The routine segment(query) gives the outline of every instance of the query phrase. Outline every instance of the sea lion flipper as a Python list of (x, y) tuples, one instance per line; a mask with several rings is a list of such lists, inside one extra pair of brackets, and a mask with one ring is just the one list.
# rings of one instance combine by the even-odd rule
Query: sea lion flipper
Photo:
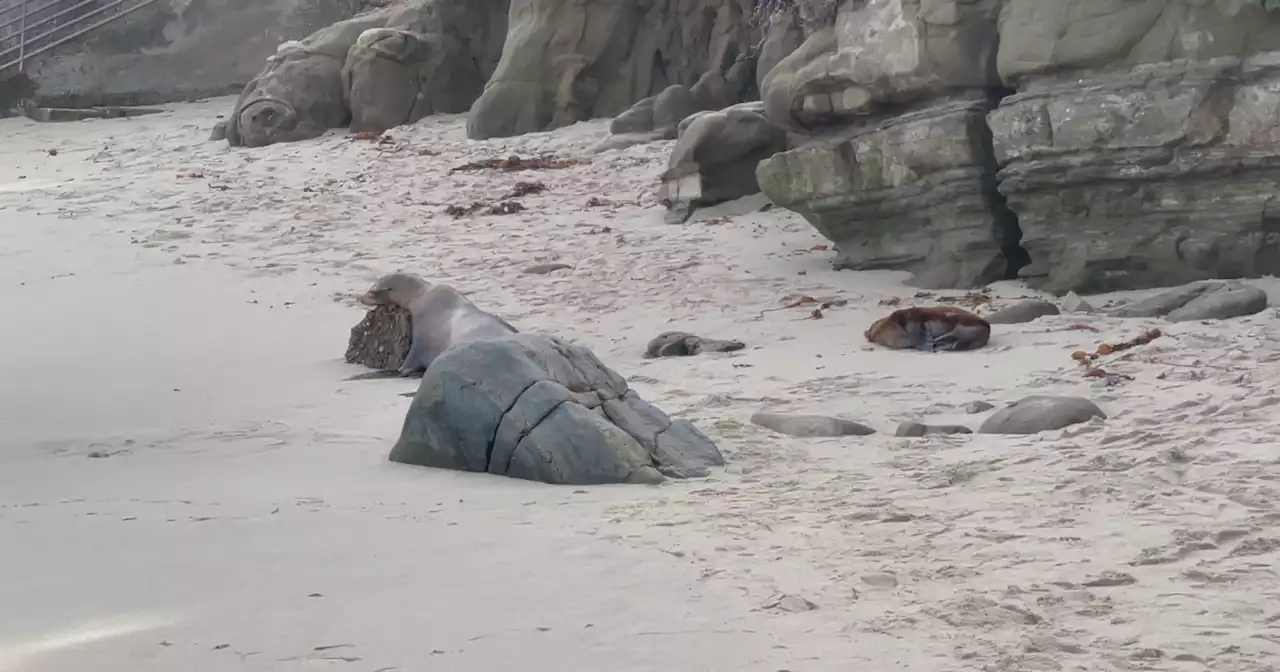
[(344, 381), (355, 381), (375, 379), (379, 379), (395, 377), (401, 374), (396, 370), (376, 370), (353, 375), (344, 379)]

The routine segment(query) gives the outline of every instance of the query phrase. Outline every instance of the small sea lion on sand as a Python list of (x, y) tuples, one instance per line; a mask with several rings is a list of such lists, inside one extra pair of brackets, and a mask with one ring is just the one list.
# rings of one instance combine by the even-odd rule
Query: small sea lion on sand
[(945, 306), (902, 308), (875, 322), (864, 333), (869, 341), (894, 349), (914, 348), (927, 351), (950, 350), (971, 350), (987, 345), (990, 335), (990, 325), (983, 318), (962, 309)]
[(412, 319), (411, 341), (408, 353), (397, 371), (380, 371), (353, 377), (355, 379), (378, 377), (394, 374), (406, 377), (420, 376), (435, 358), (439, 357), (446, 349), (459, 343), (487, 338), (503, 337), (519, 331), (500, 318), (482, 310), (449, 285), (433, 284), (415, 275), (404, 273), (394, 273), (381, 278), (359, 299), (360, 303), (370, 306), (385, 305), (396, 305), (409, 311)]

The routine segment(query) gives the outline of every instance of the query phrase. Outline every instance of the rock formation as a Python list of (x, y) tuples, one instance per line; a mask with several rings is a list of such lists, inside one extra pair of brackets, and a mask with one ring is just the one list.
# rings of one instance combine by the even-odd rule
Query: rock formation
[(392, 461), (417, 465), (496, 474), (556, 484), (647, 483), (663, 480), (663, 475), (678, 477), (706, 476), (709, 467), (725, 463), (715, 444), (686, 420), (673, 419), (635, 394), (621, 376), (604, 365), (588, 349), (543, 335), (521, 334), (509, 338), (472, 341), (451, 348), (431, 364), (408, 411), (401, 436), (389, 455)]
[[(1178, 284), (1211, 277), (1255, 276), (1280, 271), (1280, 225), (1271, 202), (1280, 178), (1280, 136), (1273, 121), (1280, 115), (1280, 55), (1264, 52), (1280, 48), (1280, 17), (1251, 2), (1202, 0), (938, 0), (926, 3), (891, 0), (845, 0), (832, 23), (812, 33), (762, 77), (761, 93), (770, 121), (792, 133), (793, 149), (760, 163), (759, 185), (779, 205), (797, 211), (835, 243), (839, 268), (909, 270), (916, 284), (927, 287), (970, 287), (1017, 273), (1050, 292), (1117, 290)], [(767, 36), (782, 44), (786, 20), (773, 23)]]
[(815, 32), (764, 77), (761, 93), (770, 121), (799, 136), (800, 146), (762, 162), (757, 172), (761, 189), (777, 204), (799, 212), (836, 245), (838, 267), (858, 269), (892, 268), (913, 271), (915, 283), (928, 287), (969, 287), (1008, 275), (1020, 264), (1018, 224), (995, 189), (995, 165), (984, 120), (1001, 86), (995, 67), (1000, 0), (942, 0), (925, 5), (887, 0), (871, 0), (861, 3), (845, 3), (833, 24)]
[(660, 197), (668, 203), (674, 218), (682, 222), (695, 207), (717, 203), (759, 192), (756, 174), (756, 164), (786, 148), (786, 134), (766, 118), (762, 104), (757, 102), (735, 105), (721, 111), (695, 113), (678, 125), (678, 138), (663, 176)]
[(1280, 176), (1280, 97), (1280, 55), (1263, 52), (1280, 48), (1280, 18), (1247, 3), (1186, 0), (1119, 4), (1105, 0), (1078, 1), (1079, 11), (1045, 0), (1010, 0), (1000, 23), (999, 75), (1019, 93), (1004, 100), (989, 119), (1001, 164), (1000, 188), (1019, 217), (1031, 265), (1022, 274), (1049, 292), (1093, 292), (1172, 285), (1208, 278), (1253, 276), (1280, 272), (1280, 216), (1273, 203)]
[(223, 129), (215, 129), (213, 138), (225, 137), (231, 145), (255, 146), (314, 138), (329, 129), (350, 124), (354, 131), (380, 132), (434, 113), (457, 113), (465, 111), (479, 94), (496, 64), (505, 30), (505, 0), (470, 2), (463, 0), (418, 0), (403, 5), (374, 11), (315, 32), (302, 41), (283, 43), (264, 69), (244, 90)]
[(470, 112), (467, 135), (476, 139), (509, 136), (561, 127), (585, 119), (613, 116), (677, 83), (686, 86), (706, 103), (742, 100), (741, 88), (751, 80), (755, 62), (748, 55), (759, 31), (751, 24), (752, 0), (512, 0), (509, 30), (498, 67)]

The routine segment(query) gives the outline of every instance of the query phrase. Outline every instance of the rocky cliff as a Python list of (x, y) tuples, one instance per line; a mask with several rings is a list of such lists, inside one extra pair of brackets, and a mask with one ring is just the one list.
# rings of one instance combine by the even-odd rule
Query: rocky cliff
[(554, 128), (591, 118), (612, 116), (676, 83), (692, 87), (705, 75), (722, 76), (741, 61), (751, 62), (759, 31), (751, 20), (753, 6), (751, 0), (512, 0), (508, 33), (497, 68), (470, 112), (468, 133), (471, 138), (501, 137)]
[(797, 211), (837, 245), (837, 264), (849, 268), (891, 268), (912, 271), (916, 283), (928, 287), (969, 287), (1016, 273), (1051, 291), (1097, 291), (1176, 284), (1205, 277), (1237, 277), (1280, 272), (1280, 224), (1273, 205), (1280, 155), (1280, 53), (1280, 19), (1253, 2), (1234, 0), (845, 0), (832, 24), (812, 35), (765, 76), (761, 92), (770, 121), (793, 133), (792, 149), (761, 162), (756, 175), (762, 188), (778, 204)]

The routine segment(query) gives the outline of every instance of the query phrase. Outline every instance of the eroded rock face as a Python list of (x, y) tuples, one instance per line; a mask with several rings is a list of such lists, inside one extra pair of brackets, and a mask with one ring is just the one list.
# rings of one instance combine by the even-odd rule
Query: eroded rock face
[[(1033, 285), (1052, 292), (1100, 292), (1174, 285), (1202, 279), (1258, 276), (1280, 272), (1280, 214), (1272, 201), (1280, 185), (1280, 137), (1275, 120), (1280, 117), (1280, 54), (1268, 53), (1241, 59), (1234, 56), (1160, 62), (1109, 72), (1042, 74), (1037, 70), (1012, 70), (1009, 75), (1023, 82), (1020, 93), (1006, 99), (989, 117), (998, 158), (1005, 165), (999, 174), (1000, 188), (1018, 215), (1032, 264), (1022, 272)], [(1186, 56), (1180, 49), (1166, 49), (1149, 54), (1154, 57)], [(1237, 16), (1235, 27), (1245, 31), (1247, 19)]]
[(629, 389), (625, 379), (599, 361), (588, 349), (543, 335), (521, 334), (506, 338), (467, 342), (448, 350), (428, 367), (408, 412), (400, 438), (389, 455), (392, 462), (496, 474), (556, 484), (647, 483), (663, 480), (663, 474), (681, 478), (708, 474), (708, 468), (725, 463), (714, 443), (686, 420), (674, 420)]
[(1001, 82), (996, 71), (997, 23), (1001, 3), (995, 0), (908, 3), (892, 0), (846, 4), (833, 25), (815, 32), (764, 77), (761, 94), (770, 121), (803, 139), (798, 147), (761, 162), (757, 174), (761, 190), (777, 204), (800, 213), (836, 246), (836, 267), (856, 269), (898, 269), (912, 271), (914, 284), (926, 287), (972, 287), (1009, 275), (1024, 262), (1017, 221), (994, 188), (995, 170), (985, 118)]
[(655, 95), (674, 83), (692, 87), (707, 73), (728, 74), (755, 42), (756, 29), (750, 23), (752, 0), (635, 0), (627, 3), (614, 0), (513, 0), (510, 13), (511, 25), (498, 67), (472, 108), (468, 121), (468, 136), (475, 139), (509, 136), (561, 127), (585, 119), (618, 115), (640, 100)]

